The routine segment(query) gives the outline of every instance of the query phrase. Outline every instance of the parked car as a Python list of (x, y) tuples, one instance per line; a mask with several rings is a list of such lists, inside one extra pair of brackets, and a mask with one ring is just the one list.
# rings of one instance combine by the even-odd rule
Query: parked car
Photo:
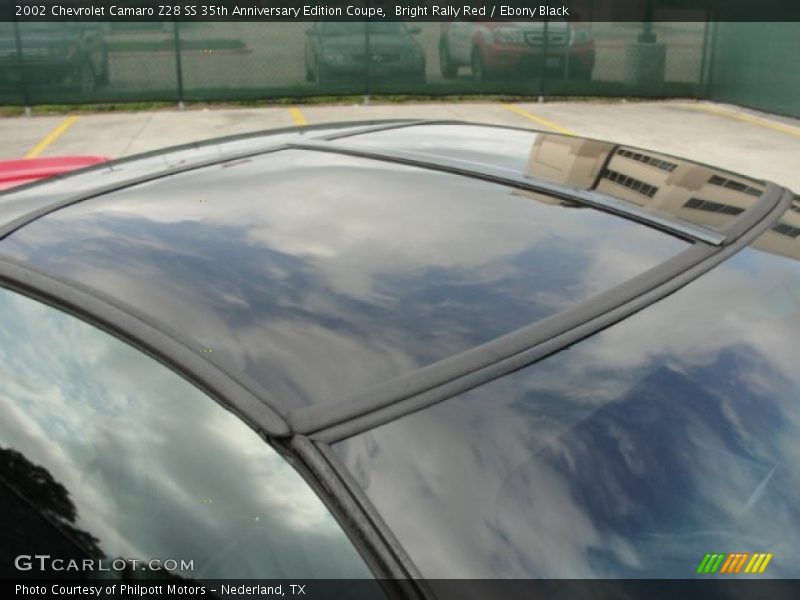
[(440, 70), (443, 77), (450, 78), (455, 77), (460, 66), (470, 67), (473, 78), (479, 81), (504, 75), (518, 75), (541, 74), (543, 69), (547, 73), (571, 79), (591, 80), (595, 59), (595, 45), (591, 29), (586, 23), (567, 21), (551, 21), (546, 24), (542, 21), (520, 22), (481, 22), (455, 21), (442, 24), (439, 46)]
[(24, 74), (25, 82), (30, 86), (53, 85), (64, 85), (83, 93), (90, 93), (99, 85), (107, 83), (109, 76), (108, 54), (104, 35), (100, 25), (85, 23), (46, 22), (18, 22), (22, 58), (20, 62), (14, 23), (0, 21), (0, 82), (19, 84)]
[(60, 175), (73, 170), (108, 161), (108, 157), (98, 156), (58, 156), (56, 157), (47, 157), (0, 161), (0, 190), (11, 188), (43, 179)]
[(345, 22), (323, 21), (314, 23), (308, 31), (305, 52), (306, 80), (321, 83), (352, 80), (361, 81), (367, 75), (372, 79), (381, 80), (425, 82), (425, 52), (413, 36), (420, 32), (419, 27), (410, 27), (400, 22)]
[(682, 598), (689, 578), (748, 576), (792, 578), (800, 576), (800, 368), (800, 199), (783, 187), (658, 152), (577, 137), (464, 123), (407, 121), (325, 125), (220, 139), (106, 163), (0, 194), (0, 568), (4, 575), (42, 578), (63, 575), (50, 566), (58, 558), (104, 564), (119, 578), (135, 577), (141, 564), (187, 579), (376, 578), (397, 597), (420, 598), (465, 577), (478, 597), (531, 597), (523, 586), (510, 596), (489, 593), (482, 585), (504, 579), (678, 579)]

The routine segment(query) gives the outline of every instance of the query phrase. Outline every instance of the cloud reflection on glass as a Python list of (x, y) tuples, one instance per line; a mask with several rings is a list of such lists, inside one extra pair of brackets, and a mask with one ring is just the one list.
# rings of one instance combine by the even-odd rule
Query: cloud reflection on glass
[(798, 577), (800, 510), (800, 370), (797, 365), (800, 324), (800, 261), (747, 249), (687, 287), (625, 321), (536, 364), (464, 394), (336, 445), (335, 449), (425, 575), (433, 577), (525, 578), (692, 577), (705, 552), (773, 552), (775, 557), (764, 577)]
[(194, 560), (194, 569), (180, 574), (194, 578), (265, 578), (276, 577), (369, 578), (369, 571), (324, 505), (292, 467), (242, 421), (162, 365), (120, 341), (68, 315), (8, 291), (0, 291), (0, 448), (20, 452), (28, 463), (44, 468), (54, 481), (64, 486), (77, 512), (76, 528), (96, 537), (102, 554), (109, 558)]
[(453, 355), (555, 313), (637, 275), (685, 249), (689, 244), (652, 229), (592, 210), (577, 209), (491, 183), (384, 162), (305, 151), (286, 151), (271, 155), (232, 162), (138, 186), (63, 209), (35, 222), (0, 243), (0, 251), (37, 267), (88, 284), (130, 304), (212, 351), (207, 356), (224, 368), (255, 380), (288, 408), (334, 400)]

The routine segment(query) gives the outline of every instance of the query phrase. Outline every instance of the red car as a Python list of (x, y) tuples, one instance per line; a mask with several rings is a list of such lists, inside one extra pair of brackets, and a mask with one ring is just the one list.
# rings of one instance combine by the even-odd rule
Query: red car
[(41, 179), (58, 175), (73, 170), (108, 161), (108, 157), (98, 156), (62, 156), (60, 157), (49, 157), (0, 161), (0, 190), (6, 189)]
[(448, 22), (442, 25), (439, 48), (441, 75), (446, 78), (455, 77), (460, 66), (470, 66), (474, 80), (482, 81), (495, 76), (528, 73), (540, 74), (542, 70), (571, 79), (591, 79), (595, 58), (595, 45), (591, 29), (587, 24), (578, 22), (549, 21), (546, 28), (547, 42), (545, 47), (545, 24), (540, 22), (467, 22)]

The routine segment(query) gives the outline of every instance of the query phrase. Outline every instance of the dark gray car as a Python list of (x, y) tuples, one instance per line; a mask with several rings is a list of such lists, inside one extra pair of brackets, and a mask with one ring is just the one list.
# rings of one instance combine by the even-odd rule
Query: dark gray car
[[(25, 84), (31, 86), (63, 86), (84, 93), (92, 92), (97, 86), (108, 82), (109, 74), (108, 54), (104, 34), (97, 24), (84, 23), (24, 22), (16, 24), (9, 22), (0, 22), (0, 82), (19, 84), (22, 70), (26, 79)], [(14, 27), (18, 27), (21, 57), (18, 48)]]
[(372, 22), (368, 23), (324, 21), (314, 23), (308, 31), (305, 52), (306, 80), (321, 83), (352, 80), (362, 81), (365, 76), (378, 80), (384, 79), (424, 82), (426, 64), (424, 51), (413, 36), (421, 30), (396, 22)]

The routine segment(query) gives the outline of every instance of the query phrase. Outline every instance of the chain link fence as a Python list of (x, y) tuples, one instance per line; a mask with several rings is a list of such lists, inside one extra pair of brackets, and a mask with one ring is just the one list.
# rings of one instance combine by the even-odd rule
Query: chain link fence
[(165, 102), (224, 101), (351, 95), (446, 95), (505, 94), (532, 96), (703, 97), (727, 100), (798, 115), (798, 40), (790, 24), (712, 24), (691, 22), (547, 23), (349, 23), (328, 21), (316, 23), (257, 23), (235, 22), (193, 23), (0, 23), (0, 104), (21, 105), (160, 101)]
[(712, 24), (710, 71), (705, 96), (711, 99), (733, 103), (800, 118), (800, 31), (796, 22), (740, 23), (723, 23)]

